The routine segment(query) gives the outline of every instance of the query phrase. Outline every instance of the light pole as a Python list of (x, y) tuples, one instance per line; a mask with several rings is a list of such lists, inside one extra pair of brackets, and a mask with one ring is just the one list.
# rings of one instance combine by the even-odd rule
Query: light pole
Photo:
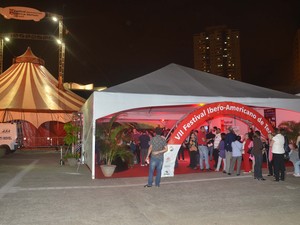
[(65, 51), (65, 45), (63, 37), (63, 16), (55, 14), (49, 13), (48, 12), (48, 16), (50, 16), (54, 22), (58, 22), (59, 33), (57, 43), (58, 41), (59, 47), (59, 54), (58, 71), (58, 80), (62, 80), (61, 81), (63, 84), (64, 77)]
[(0, 40), (1, 38), (0, 45), (0, 74), (2, 74), (3, 70), (3, 58), (4, 46), (4, 42), (8, 42), (10, 41), (9, 37), (4, 36), (0, 34)]

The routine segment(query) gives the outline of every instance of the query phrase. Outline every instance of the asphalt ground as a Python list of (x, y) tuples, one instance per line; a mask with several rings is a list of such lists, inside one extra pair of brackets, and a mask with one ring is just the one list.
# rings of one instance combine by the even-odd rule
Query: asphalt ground
[(272, 177), (265, 176), (266, 181), (254, 180), (251, 174), (236, 176), (229, 176), (220, 172), (201, 172), (192, 174), (180, 175), (170, 178), (162, 178), (161, 187), (144, 188), (148, 177), (103, 179), (92, 180), (90, 170), (84, 165), (80, 165), (77, 172), (77, 167), (71, 167), (67, 165), (59, 165), (60, 154), (54, 150), (48, 151), (19, 151), (0, 158), (0, 225), (36, 225), (40, 224), (55, 225), (97, 225), (101, 224), (110, 225), (186, 225), (269, 225), (293, 225), (300, 224), (300, 179), (292, 176), (292, 169), (290, 166), (285, 181), (274, 182)]

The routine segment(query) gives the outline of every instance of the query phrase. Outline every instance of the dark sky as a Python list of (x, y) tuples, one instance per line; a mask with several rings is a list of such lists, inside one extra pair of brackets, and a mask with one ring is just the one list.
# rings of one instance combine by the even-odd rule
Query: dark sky
[[(243, 81), (262, 86), (276, 88), (282, 84), (288, 84), (288, 80), (292, 78), (292, 47), (293, 39), (297, 29), (300, 28), (300, 1), (294, 0), (212, 0), (207, 1), (197, 0), (148, 0), (115, 0), (81, 1), (51, 0), (47, 1), (1, 0), (0, 7), (13, 6), (22, 6), (34, 8), (46, 12), (58, 13), (64, 17), (64, 24), (69, 33), (65, 36), (66, 52), (65, 82), (74, 82), (86, 84), (93, 83), (97, 86), (112, 86), (146, 74), (169, 64), (174, 63), (193, 68), (193, 34), (203, 32), (207, 26), (227, 25), (228, 28), (240, 30), (241, 58), (242, 73)], [(57, 78), (58, 51), (56, 45), (49, 42), (25, 41), (17, 40), (4, 47), (5, 70), (11, 65), (12, 58), (21, 54), (30, 46), (35, 54), (46, 61), (46, 68)], [(57, 27), (48, 20), (44, 20), (40, 22), (12, 20), (7, 20), (0, 16), (0, 33), (17, 32), (51, 34), (57, 34)]]

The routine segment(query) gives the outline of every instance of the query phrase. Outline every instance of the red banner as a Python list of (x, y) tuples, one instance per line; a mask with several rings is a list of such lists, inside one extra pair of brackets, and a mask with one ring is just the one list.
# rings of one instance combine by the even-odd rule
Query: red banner
[(263, 136), (267, 137), (267, 135), (273, 131), (273, 128), (269, 121), (265, 119), (262, 115), (250, 107), (239, 103), (231, 102), (215, 102), (217, 103), (208, 104), (204, 106), (199, 108), (192, 112), (185, 118), (181, 121), (170, 137), (168, 144), (182, 144), (186, 138), (192, 130), (197, 129), (207, 120), (211, 119), (215, 117), (224, 116), (232, 116), (244, 119), (252, 122), (255, 127), (260, 130)]

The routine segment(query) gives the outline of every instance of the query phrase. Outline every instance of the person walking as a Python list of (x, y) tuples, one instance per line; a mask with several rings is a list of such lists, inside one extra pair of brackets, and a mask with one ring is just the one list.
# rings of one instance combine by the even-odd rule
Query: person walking
[(160, 186), (161, 174), (162, 167), (163, 163), (163, 159), (164, 153), (168, 151), (166, 140), (165, 138), (161, 136), (162, 132), (162, 128), (156, 128), (155, 130), (155, 134), (156, 134), (150, 141), (150, 145), (146, 159), (146, 162), (149, 162), (150, 153), (151, 155), (149, 166), (148, 183), (143, 187), (152, 187), (153, 181), (154, 170), (156, 170), (155, 186), (158, 187)]
[(262, 170), (263, 152), (263, 143), (261, 139), (261, 135), (260, 131), (256, 131), (254, 132), (253, 143), (253, 148), (252, 153), (255, 159), (254, 174), (254, 179), (260, 180), (264, 181), (265, 179), (262, 175)]
[(275, 177), (274, 181), (278, 182), (280, 178), (283, 182), (285, 178), (285, 173), (284, 156), (285, 152), (284, 145), (285, 141), (284, 134), (284, 129), (278, 129), (276, 128), (275, 130), (276, 134), (272, 139), (271, 144), (273, 157), (274, 173)]

